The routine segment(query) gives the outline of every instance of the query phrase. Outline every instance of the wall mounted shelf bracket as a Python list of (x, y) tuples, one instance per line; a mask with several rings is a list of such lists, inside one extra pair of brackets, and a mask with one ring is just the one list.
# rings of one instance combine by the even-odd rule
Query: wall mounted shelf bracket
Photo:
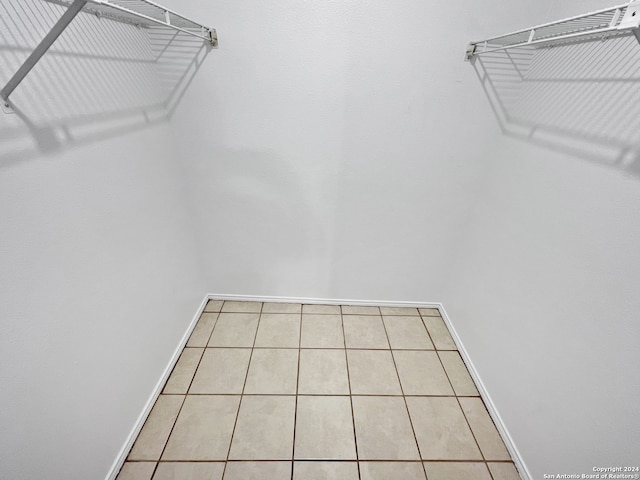
[(583, 41), (603, 39), (615, 36), (634, 34), (640, 44), (640, 0), (632, 0), (626, 4), (592, 12), (494, 37), (489, 39), (470, 43), (465, 54), (465, 61), (470, 61), (476, 56), (493, 52), (525, 47), (538, 48)]
[(190, 35), (201, 38), (213, 47), (218, 47), (218, 41), (215, 29), (204, 26), (148, 0), (43, 0), (48, 2), (67, 7), (63, 14), (22, 64), (4, 87), (0, 91), (0, 107), (4, 113), (14, 113), (11, 102), (9, 98), (12, 93), (77, 15), (82, 11), (112, 20), (141, 27), (162, 26)]

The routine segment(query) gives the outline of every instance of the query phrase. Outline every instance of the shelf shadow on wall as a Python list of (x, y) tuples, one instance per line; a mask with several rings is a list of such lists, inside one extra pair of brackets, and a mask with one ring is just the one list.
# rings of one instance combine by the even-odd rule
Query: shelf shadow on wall
[[(9, 98), (16, 115), (0, 113), (0, 168), (19, 161), (116, 136), (169, 120), (212, 46), (198, 38), (164, 27), (140, 27), (81, 12), (73, 21)], [(8, 0), (0, 5), (0, 83), (4, 85), (64, 11), (64, 7), (36, 0)]]
[(473, 66), (488, 98), (503, 133), (510, 136), (622, 170), (634, 176), (640, 176), (640, 47), (633, 34), (536, 49), (526, 48), (488, 53), (474, 58)]

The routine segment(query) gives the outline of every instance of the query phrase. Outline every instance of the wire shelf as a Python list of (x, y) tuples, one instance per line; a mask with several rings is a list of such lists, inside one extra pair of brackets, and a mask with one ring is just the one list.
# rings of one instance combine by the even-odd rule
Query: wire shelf
[(475, 56), (508, 49), (525, 47), (536, 48), (547, 47), (551, 45), (587, 41), (597, 39), (603, 39), (613, 36), (628, 35), (634, 33), (638, 36), (638, 27), (640, 27), (640, 0), (632, 0), (627, 4), (611, 7), (561, 20), (544, 24), (479, 41), (471, 42), (468, 47), (465, 59), (469, 60)]

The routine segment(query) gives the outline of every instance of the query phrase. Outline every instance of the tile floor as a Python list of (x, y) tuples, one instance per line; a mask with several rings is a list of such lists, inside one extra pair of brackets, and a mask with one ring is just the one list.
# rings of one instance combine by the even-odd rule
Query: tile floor
[(119, 473), (118, 480), (305, 480), (328, 479), (351, 480), (516, 480), (520, 478), (437, 309), (319, 305), (222, 301), (209, 301), (181, 356)]

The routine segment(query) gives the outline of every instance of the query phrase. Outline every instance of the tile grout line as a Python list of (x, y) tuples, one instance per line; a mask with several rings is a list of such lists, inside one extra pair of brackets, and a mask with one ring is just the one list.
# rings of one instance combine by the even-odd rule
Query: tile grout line
[(361, 475), (360, 462), (358, 450), (358, 445), (356, 429), (355, 422), (355, 416), (353, 404), (353, 398), (352, 394), (349, 368), (348, 351), (346, 345), (346, 336), (344, 326), (344, 318), (342, 314), (342, 306), (340, 306), (340, 320), (343, 337), (345, 361), (346, 365), (347, 376), (349, 391), (349, 400), (351, 408), (352, 418), (352, 422), (354, 438), (354, 444), (356, 456), (356, 464), (358, 472), (358, 480), (361, 480)]
[(301, 341), (302, 325), (302, 315), (300, 312), (299, 320), (298, 343), (297, 367), (296, 386), (295, 402), (294, 415), (294, 423), (293, 434), (292, 449), (291, 472), (291, 480), (294, 480), (295, 452), (295, 442), (296, 438), (297, 418), (298, 396), (299, 388), (300, 366)]
[(422, 455), (413, 423), (406, 398), (404, 393), (404, 389), (399, 374), (393, 351), (384, 320), (384, 315), (382, 321), (382, 322), (386, 337), (389, 344), (392, 360), (402, 395), (403, 402), (407, 413), (417, 449), (422, 468), (425, 475), (425, 479), (427, 479), (427, 474)]
[(233, 441), (238, 420), (239, 417), (245, 390), (254, 349), (256, 341), (262, 315), (262, 311), (264, 307), (264, 303), (261, 303), (260, 310), (257, 323), (250, 355), (249, 360), (246, 371), (237, 411), (231, 436), (229, 441), (229, 445), (226, 458), (225, 463), (223, 470), (222, 478), (224, 478), (228, 464), (230, 452)]

